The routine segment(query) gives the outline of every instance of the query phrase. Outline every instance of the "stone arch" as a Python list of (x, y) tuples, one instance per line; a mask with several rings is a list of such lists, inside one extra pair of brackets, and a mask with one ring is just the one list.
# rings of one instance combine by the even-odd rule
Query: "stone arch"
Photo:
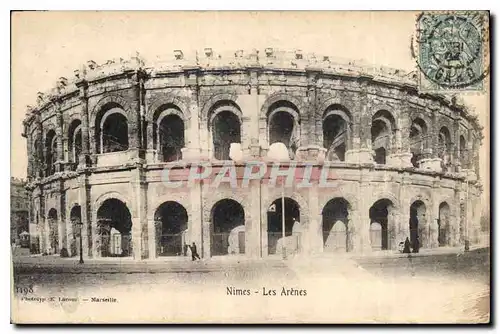
[(326, 116), (325, 112), (333, 106), (342, 106), (341, 110), (345, 110), (349, 112), (350, 118), (351, 121), (352, 119), (352, 115), (351, 110), (354, 110), (354, 106), (346, 100), (335, 96), (329, 96), (319, 104), (318, 108), (315, 111), (315, 116), (316, 120), (321, 120)]
[(46, 130), (44, 134), (44, 143), (43, 143), (45, 151), (44, 157), (45, 161), (44, 160), (45, 166), (45, 176), (49, 176), (54, 174), (56, 170), (55, 164), (58, 159), (58, 138), (60, 135), (55, 128), (51, 128)]
[(66, 116), (64, 119), (64, 132), (66, 136), (68, 133), (69, 128), (73, 122), (77, 120), (81, 121), (81, 114), (78, 112), (74, 112)]
[(170, 115), (175, 115), (179, 117), (184, 123), (184, 128), (186, 128), (186, 124), (187, 124), (185, 116), (181, 109), (179, 109), (176, 105), (172, 104), (162, 104), (160, 107), (155, 110), (152, 119), (153, 122), (158, 125), (162, 120), (164, 118)]
[(71, 256), (79, 255), (80, 251), (79, 247), (77, 247), (77, 240), (82, 237), (81, 233), (83, 232), (83, 226), (81, 225), (82, 221), (81, 212), (82, 209), (79, 203), (75, 203), (71, 206), (69, 206), (65, 217), (69, 217), (69, 226), (70, 230), (68, 234), (69, 239), (69, 247), (68, 251), (70, 252)]
[(429, 124), (432, 124), (426, 122), (425, 118), (419, 115), (412, 118), (409, 134), (410, 146), (410, 151), (412, 155), (411, 161), (414, 167), (419, 167), (419, 161), (425, 158), (427, 149), (430, 147)]
[(162, 95), (158, 97), (151, 99), (148, 104), (146, 114), (146, 121), (154, 121), (154, 114), (165, 105), (170, 106), (168, 105), (175, 106), (179, 110), (182, 115), (180, 116), (183, 120), (185, 122), (190, 119), (191, 115), (188, 106), (188, 101), (181, 97), (169, 94), (165, 94), (167, 95)]
[(438, 224), (437, 229), (438, 227), (437, 239), (438, 237), (438, 246), (447, 246), (451, 245), (452, 235), (453, 231), (452, 230), (452, 216), (453, 218), (451, 207), (448, 201), (441, 201), (438, 205), (438, 219), (437, 217)]
[(391, 201), (393, 206), (394, 206), (395, 211), (399, 212), (401, 210), (401, 206), (400, 202), (393, 192), (383, 191), (382, 192), (378, 192), (374, 194), (373, 193), (372, 199), (374, 200), (373, 203), (383, 199), (387, 199)]
[(132, 234), (134, 229), (132, 215), (130, 208), (124, 200), (118, 199), (116, 193), (111, 196), (101, 196), (99, 205), (94, 212), (93, 226), (92, 230), (96, 233), (94, 240), (98, 256), (109, 257), (107, 256), (116, 257), (131, 256), (133, 252)]
[(266, 128), (265, 137), (268, 144), (271, 145), (277, 142), (281, 142), (287, 147), (289, 154), (289, 158), (293, 160), (295, 158), (297, 150), (301, 145), (302, 133), (306, 129), (302, 129), (307, 123), (302, 120), (298, 106), (288, 100), (281, 99), (271, 104), (266, 112), (266, 118), (260, 120), (261, 124), (259, 125), (261, 129)]
[(431, 222), (429, 220), (431, 213), (432, 207), (430, 207), (428, 202), (425, 202), (425, 197), (417, 195), (410, 202), (410, 215), (409, 224), (410, 236), (410, 240), (413, 246), (413, 249), (423, 247), (429, 247), (431, 238), (430, 233)]
[(100, 120), (100, 127), (102, 128), (105, 122), (109, 116), (116, 113), (120, 114), (125, 117), (126, 120), (129, 121), (127, 114), (120, 106), (116, 106), (118, 107), (113, 107), (105, 111), (102, 116)]
[(332, 115), (337, 115), (341, 117), (348, 125), (352, 125), (352, 114), (348, 108), (342, 104), (332, 103), (327, 106), (327, 108), (323, 109), (323, 113), (322, 113), (321, 117), (323, 120), (329, 116)]
[(49, 247), (54, 254), (58, 254), (60, 249), (59, 238), (59, 221), (60, 213), (56, 208), (52, 207), (47, 212), (46, 218), (48, 221), (48, 231)]
[(469, 167), (469, 156), (470, 158), (468, 147), (468, 141), (463, 133), (462, 132), (459, 136), (459, 158), (462, 170), (463, 169), (468, 169)]
[(131, 115), (133, 110), (131, 104), (128, 100), (121, 96), (117, 94), (108, 94), (103, 97), (98, 101), (96, 103), (92, 109), (89, 119), (89, 124), (91, 127), (95, 126), (95, 122), (98, 115), (103, 109), (111, 109), (107, 107), (111, 106), (109, 105), (119, 106), (126, 114)]
[(71, 121), (68, 125), (67, 133), (68, 145), (68, 155), (67, 160), (73, 163), (77, 164), (79, 161), (79, 154), (81, 154), (82, 148), (83, 133), (82, 124), (80, 119), (75, 117)]
[[(118, 147), (118, 151), (126, 151), (130, 146), (130, 139), (131, 131), (129, 122), (129, 118), (125, 110), (119, 105), (113, 103), (109, 103), (100, 110), (97, 116), (94, 131), (94, 144), (96, 148), (96, 153), (107, 153), (116, 151), (116, 147)], [(108, 136), (105, 137), (105, 131), (104, 133), (106, 123), (110, 117), (114, 117), (114, 122), (108, 123), (108, 129), (106, 132)]]
[(262, 119), (267, 119), (268, 115), (268, 112), (272, 105), (281, 101), (285, 101), (294, 105), (299, 112), (299, 116), (304, 113), (305, 113), (306, 109), (304, 105), (301, 100), (289, 93), (282, 92), (276, 92), (269, 95), (263, 104), (261, 108), (260, 117)]
[[(291, 189), (285, 188), (284, 196), (294, 200), (294, 201), (298, 203), (300, 211), (300, 223), (304, 226), (308, 224), (309, 220), (309, 206), (307, 201), (299, 194)], [(265, 217), (268, 209), (276, 199), (281, 198), (281, 190), (274, 192), (270, 192), (267, 199), (261, 203), (264, 205), (261, 208)]]
[(237, 102), (237, 98), (238, 96), (236, 92), (219, 92), (210, 96), (204, 103), (202, 108), (201, 109), (200, 118), (202, 122), (207, 122), (209, 118), (209, 112), (213, 109), (214, 105), (220, 102), (221, 101), (230, 101), (236, 105), (238, 105)]
[(214, 203), (210, 210), (210, 226), (211, 242), (210, 240), (211, 254), (214, 255), (243, 254), (245, 253), (245, 230), (247, 223), (245, 212), (245, 209), (241, 203), (232, 199), (224, 198)]
[(437, 155), (441, 160), (441, 165), (443, 172), (447, 172), (451, 171), (452, 167), (453, 146), (454, 146), (453, 140), (448, 125), (442, 125), (439, 129), (438, 136)]
[(431, 203), (429, 198), (427, 195), (421, 194), (419, 193), (411, 198), (409, 202), (411, 206), (411, 204), (417, 201), (419, 201), (423, 202), (426, 206), (426, 207), (430, 209), (432, 207), (430, 203)]
[(213, 157), (219, 160), (230, 160), (230, 148), (232, 143), (242, 143), (243, 125), (243, 115), (241, 109), (238, 104), (231, 100), (219, 100), (214, 103), (208, 111), (207, 120), (207, 126), (209, 137), (209, 147)]
[(396, 249), (396, 235), (398, 223), (398, 213), (397, 200), (391, 196), (385, 196), (378, 196), (373, 200), (368, 213), (370, 221), (369, 225), (370, 235), (370, 243), (373, 250), (383, 250)]
[(98, 196), (94, 202), (93, 208), (93, 214), (96, 218), (97, 216), (97, 212), (98, 210), (106, 200), (111, 199), (116, 199), (124, 203), (129, 210), (132, 216), (134, 215), (133, 212), (132, 208), (130, 205), (131, 202), (128, 197), (127, 197), (116, 191), (108, 191)]
[(243, 120), (243, 115), (241, 109), (238, 104), (234, 101), (225, 99), (221, 99), (214, 103), (212, 105), (208, 112), (207, 116), (208, 126), (210, 130), (213, 121), (218, 114), (223, 111), (227, 110), (233, 113), (237, 116), (241, 127)]
[(352, 248), (352, 242), (350, 239), (350, 233), (353, 209), (351, 205), (346, 198), (341, 196), (339, 197), (331, 197), (322, 208), (322, 220), (323, 250), (326, 252), (349, 252)]
[(45, 121), (42, 123), (43, 128), (43, 132), (44, 140), (45, 140), (47, 133), (51, 131), (52, 130), (56, 132), (57, 127), (56, 124), (55, 125), (53, 121)]
[(175, 200), (170, 200), (161, 203), (153, 212), (156, 256), (175, 256), (183, 254), (186, 251), (183, 246), (187, 244), (189, 221), (190, 217), (185, 206)]
[(188, 122), (185, 118), (185, 116), (177, 106), (172, 104), (163, 104), (153, 112), (152, 121), (152, 138), (148, 138), (153, 141), (153, 146), (157, 151), (158, 159), (163, 162), (167, 162), (180, 160), (182, 157), (182, 150), (185, 146), (186, 136), (185, 132), (188, 127)]
[(396, 118), (394, 117), (394, 113), (386, 109), (379, 109), (374, 113), (372, 113), (370, 130), (371, 134), (371, 143), (373, 151), (374, 151), (375, 159), (374, 159), (377, 164), (384, 164), (387, 162), (387, 158), (392, 152), (395, 146), (396, 130)]
[(31, 145), (30, 149), (27, 153), (33, 158), (32, 174), (38, 177), (42, 175), (42, 167), (44, 163), (43, 150), (43, 142), (42, 135), (39, 131), (35, 131), (37, 132), (32, 133)]
[(227, 199), (233, 200), (239, 203), (243, 208), (245, 216), (245, 220), (248, 221), (251, 219), (251, 209), (248, 198), (238, 193), (233, 192), (227, 193), (229, 192), (217, 192), (217, 195), (213, 196), (214, 197), (204, 198), (203, 208), (208, 208), (203, 210), (203, 221), (207, 222), (211, 220), (211, 211), (215, 204), (220, 201)]
[(383, 108), (378, 108), (373, 110), (371, 114), (372, 118), (372, 122), (377, 119), (381, 119), (388, 126), (389, 126), (391, 131), (393, 132), (397, 130), (397, 124), (395, 115), (394, 111), (391, 110), (393, 109)]
[(154, 214), (163, 203), (168, 202), (176, 202), (185, 207), (189, 217), (192, 215), (189, 209), (191, 205), (190, 201), (184, 196), (179, 196), (178, 194), (168, 193), (161, 196), (154, 196), (155, 200), (151, 204), (151, 206), (148, 205), (148, 217), (147, 215), (148, 220), (154, 220)]
[(268, 254), (277, 254), (285, 252), (288, 253), (296, 253), (300, 252), (300, 247), (304, 232), (302, 219), (303, 215), (303, 209), (297, 201), (287, 196), (282, 197), (275, 197), (269, 206), (265, 208), (266, 212), (267, 242), (267, 250)]
[(327, 150), (326, 156), (327, 160), (336, 160), (345, 161), (345, 152), (351, 149), (352, 116), (349, 110), (344, 105), (338, 104), (330, 104), (323, 112), (321, 120), (321, 130), (316, 134), (322, 138), (320, 138), (324, 148)]
[[(394, 107), (389, 105), (390, 104), (382, 103), (375, 103), (371, 109), (370, 107), (370, 115), (372, 118), (378, 113), (382, 111), (383, 111), (389, 114), (394, 120), (398, 120), (398, 113)], [(394, 126), (397, 126), (396, 122)], [(395, 127), (394, 130), (398, 130)]]
[(349, 193), (345, 193), (338, 191), (334, 191), (336, 192), (328, 193), (328, 196), (323, 196), (323, 197), (319, 203), (319, 208), (321, 208), (321, 211), (327, 205), (330, 200), (337, 198), (343, 198), (348, 202), (352, 212), (358, 211), (357, 210), (358, 206), (358, 202), (357, 197), (356, 195)]

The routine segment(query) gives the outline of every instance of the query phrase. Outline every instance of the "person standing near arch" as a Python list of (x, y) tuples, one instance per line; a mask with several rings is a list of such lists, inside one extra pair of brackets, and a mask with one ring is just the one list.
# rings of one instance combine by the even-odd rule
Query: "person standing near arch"
[(196, 259), (200, 260), (201, 259), (198, 253), (197, 252), (197, 247), (194, 241), (190, 247), (191, 251), (192, 261), (195, 261)]

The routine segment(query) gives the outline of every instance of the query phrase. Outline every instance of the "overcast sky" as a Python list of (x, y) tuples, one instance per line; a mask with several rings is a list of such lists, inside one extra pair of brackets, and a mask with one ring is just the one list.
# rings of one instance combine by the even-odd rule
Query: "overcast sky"
[[(306, 53), (311, 52), (349, 59), (362, 59), (370, 63), (411, 71), (416, 67), (410, 51), (411, 36), (415, 33), (415, 12), (207, 12), (99, 12), (18, 12), (13, 14), (12, 23), (12, 161), (11, 166), (12, 176), (25, 177), (27, 168), (26, 141), (21, 137), (22, 123), (28, 104), (35, 104), (37, 92), (49, 90), (60, 76), (71, 77), (74, 69), (91, 59), (100, 64), (111, 58), (127, 57), (137, 51), (146, 58), (151, 58), (159, 54), (169, 54), (175, 49), (187, 50), (209, 48), (220, 51), (272, 47), (291, 50), (301, 49)], [(474, 106), (480, 115), (480, 121), (488, 129), (489, 97), (485, 95), (469, 94), (464, 97), (467, 103)], [(489, 152), (487, 136), (480, 153), (482, 177), (488, 180)]]

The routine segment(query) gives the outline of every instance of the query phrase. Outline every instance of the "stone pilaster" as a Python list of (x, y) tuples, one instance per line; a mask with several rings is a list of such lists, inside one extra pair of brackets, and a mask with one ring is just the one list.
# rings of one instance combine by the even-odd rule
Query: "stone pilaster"
[(34, 169), (33, 171), (34, 164), (33, 157), (35, 153), (35, 152), (32, 151), (33, 143), (33, 139), (31, 134), (26, 134), (26, 139), (28, 159), (27, 172), (28, 179), (34, 176)]
[(48, 235), (46, 227), (46, 222), (45, 201), (45, 196), (43, 190), (40, 185), (39, 206), (39, 222), (40, 234), (39, 232), (40, 240), (40, 249), (41, 253), (45, 252), (47, 249), (47, 239)]
[(411, 184), (410, 173), (404, 172), (401, 177), (401, 182), (399, 196), (399, 214), (398, 218), (399, 220), (398, 225), (399, 227), (397, 237), (397, 242), (405, 241), (406, 239), (411, 237), (410, 232), (409, 219), (410, 221), (410, 202), (412, 195), (408, 188)]
[(56, 126), (57, 153), (56, 151), (57, 156), (55, 170), (56, 172), (60, 172), (64, 170), (64, 155), (63, 138), (64, 128), (63, 117), (59, 101), (55, 101), (56, 108), (57, 128)]
[[(90, 209), (90, 198), (88, 188), (88, 178), (86, 174), (81, 174), (78, 178), (78, 203), (81, 208), (81, 217), (82, 229), (81, 234), (82, 240), (83, 256), (86, 257), (96, 256), (96, 252), (92, 252), (92, 217)], [(94, 208), (95, 213), (98, 208)]]
[(139, 163), (136, 168), (131, 171), (131, 178), (130, 183), (132, 198), (133, 198), (131, 211), (132, 227), (131, 236), (132, 234), (132, 253), (134, 260), (140, 260), (147, 257), (148, 250), (147, 241), (148, 236), (147, 225), (147, 184), (143, 179), (143, 172), (142, 167)]
[(429, 229), (429, 233), (428, 248), (435, 248), (439, 247), (439, 226), (438, 222), (439, 216), (439, 198), (437, 198), (439, 191), (440, 186), (439, 185), (439, 179), (435, 178), (432, 189), (431, 198), (431, 206), (428, 211), (430, 216), (427, 219)]
[(252, 195), (250, 196), (249, 205), (250, 212), (246, 213), (245, 218), (245, 250), (246, 256), (253, 258), (261, 258), (261, 238), (260, 236), (261, 232), (260, 227), (261, 207), (260, 203), (261, 197), (261, 180), (250, 180), (248, 190)]
[(372, 196), (371, 197), (372, 191), (370, 187), (370, 183), (365, 180), (364, 174), (368, 173), (368, 170), (361, 169), (361, 174), (360, 183), (358, 186), (358, 206), (353, 213), (351, 220), (353, 223), (353, 227), (351, 236), (352, 244), (352, 250), (357, 253), (367, 253), (372, 251), (369, 232), (370, 230), (370, 219), (368, 214), (373, 201)]
[(303, 235), (301, 239), (302, 242), (304, 255), (311, 255), (313, 256), (319, 253), (323, 252), (322, 220), (322, 208), (319, 207), (319, 198), (318, 185), (317, 183), (308, 189), (309, 216), (309, 220), (308, 224), (303, 231)]
[(449, 150), (450, 150), (452, 168), (454, 173), (460, 169), (459, 149), (460, 137), (460, 117), (458, 116), (454, 119), (453, 124), (453, 129), (449, 132), (451, 132), (450, 137), (451, 135), (451, 142)]
[[(70, 256), (75, 256), (79, 255), (79, 241), (77, 231), (73, 228), (73, 224), (71, 218), (71, 203), (69, 203), (69, 208), (66, 204), (65, 213), (65, 218), (64, 223), (66, 227), (66, 235), (67, 241), (64, 247), (66, 247)], [(74, 238), (75, 234), (76, 236), (75, 240)], [(77, 228), (79, 227), (75, 226), (77, 230)]]
[(410, 108), (405, 96), (403, 104), (404, 110), (401, 117), (396, 121), (398, 129), (396, 132), (395, 149), (388, 157), (387, 164), (389, 165), (403, 168), (412, 167), (411, 159), (413, 154), (410, 151), (410, 135), (411, 121), (409, 117), (409, 110)]
[(38, 140), (38, 144), (36, 148), (37, 152), (37, 160), (35, 163), (35, 170), (36, 178), (44, 177), (42, 176), (45, 175), (44, 164), (45, 159), (44, 152), (44, 134), (43, 127), (41, 122), (40, 115), (36, 115), (36, 137)]
[(201, 138), (206, 138), (201, 136), (200, 131), (200, 121), (199, 117), (200, 113), (199, 98), (198, 86), (197, 88), (196, 83), (196, 81), (189, 89), (190, 96), (188, 105), (190, 117), (187, 128), (186, 135), (186, 141), (185, 148), (181, 148), (183, 160), (190, 161), (199, 161), (200, 158), (202, 158), (201, 153)]
[[(153, 140), (154, 136), (154, 124), (152, 119), (148, 119), (150, 120), (146, 120), (146, 135), (148, 139), (147, 143), (146, 152), (146, 159), (147, 163), (153, 163), (157, 162), (157, 156), (155, 148), (155, 144)], [(158, 137), (156, 141), (159, 141)]]
[(260, 215), (261, 224), (260, 225), (260, 235), (261, 255), (264, 259), (269, 256), (268, 241), (268, 207), (267, 207), (269, 199), (269, 190), (268, 186), (265, 181), (261, 188), (261, 206), (262, 204)]
[(451, 210), (450, 225), (450, 246), (456, 247), (460, 245), (462, 241), (460, 236), (461, 230), (460, 226), (461, 224), (461, 211), (462, 193), (460, 187), (460, 185), (456, 185), (455, 188), (454, 201), (454, 205), (449, 206)]
[(430, 141), (429, 145), (424, 145), (424, 157), (419, 162), (421, 169), (430, 170), (438, 172), (443, 171), (441, 166), (442, 160), (438, 156), (439, 134), (439, 126), (437, 118), (438, 107), (431, 105), (428, 111), (432, 113), (431, 123), (428, 131), (430, 139), (425, 138), (426, 141)]
[(68, 243), (66, 215), (66, 194), (64, 188), (64, 181), (59, 179), (58, 190), (59, 195), (58, 208), (58, 212), (59, 216), (58, 219), (59, 233), (60, 231), (59, 238), (59, 246), (61, 250), (64, 246), (69, 253), (70, 249), (68, 247)]
[(201, 184), (193, 184), (190, 188), (190, 194), (191, 214), (188, 223), (189, 239), (191, 243), (195, 242), (198, 247), (198, 252), (201, 256), (206, 254), (202, 252), (203, 240), (203, 231), (202, 227), (204, 224), (204, 219), (202, 203), (202, 191)]
[(156, 232), (156, 228), (154, 219), (148, 219), (147, 222), (147, 230), (148, 242), (147, 246), (148, 252), (148, 258), (150, 259), (154, 259), (157, 257), (157, 253), (158, 235)]
[(81, 125), (82, 141), (82, 148), (81, 155), (79, 159), (79, 167), (83, 168), (88, 167), (90, 163), (90, 159), (89, 154), (90, 154), (89, 131), (89, 126), (88, 103), (88, 97), (87, 95), (88, 83), (83, 80), (76, 83), (77, 87), (79, 88), (80, 108)]
[(371, 139), (371, 119), (369, 107), (369, 101), (366, 90), (366, 84), (363, 83), (362, 90), (359, 94), (359, 99), (355, 102), (353, 114), (352, 148), (346, 152), (345, 160), (349, 163), (373, 163), (373, 153)]

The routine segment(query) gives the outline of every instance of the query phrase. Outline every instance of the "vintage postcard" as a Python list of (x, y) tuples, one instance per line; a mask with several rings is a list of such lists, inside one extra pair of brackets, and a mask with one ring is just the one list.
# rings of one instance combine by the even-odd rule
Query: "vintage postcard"
[(12, 39), (11, 322), (18, 324), (67, 323), (222, 323), (329, 323), (333, 324), (440, 323), (490, 323), (490, 48), (489, 11), (474, 11), (132, 12), (34, 12), (11, 12)]

